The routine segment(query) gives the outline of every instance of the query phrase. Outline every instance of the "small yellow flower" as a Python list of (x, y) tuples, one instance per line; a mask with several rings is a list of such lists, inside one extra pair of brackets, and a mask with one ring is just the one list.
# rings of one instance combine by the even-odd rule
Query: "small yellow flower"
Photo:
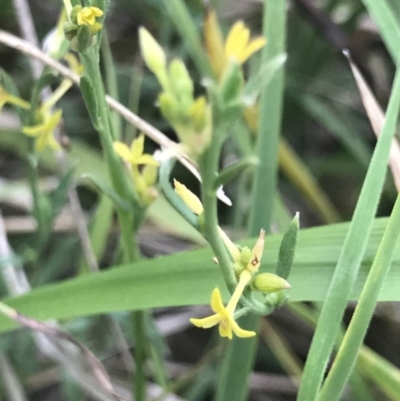
[(130, 148), (125, 144), (121, 142), (114, 142), (114, 149), (117, 154), (125, 161), (133, 165), (151, 165), (158, 166), (159, 162), (156, 161), (152, 155), (148, 154), (144, 154), (144, 134), (141, 134), (138, 138), (133, 141)]
[(54, 136), (54, 131), (60, 123), (62, 115), (62, 110), (58, 110), (52, 114), (48, 113), (44, 113), (43, 123), (32, 126), (24, 126), (22, 131), (25, 135), (36, 138), (36, 148), (39, 152), (47, 147), (56, 150), (60, 150), (61, 148)]
[(242, 64), (256, 52), (262, 48), (266, 43), (265, 37), (258, 37), (250, 41), (250, 31), (242, 21), (237, 21), (231, 29), (226, 40), (225, 45), (225, 55), (228, 60), (234, 60), (240, 64)]
[[(137, 191), (140, 196), (142, 202), (147, 205), (157, 196), (157, 191), (153, 187), (157, 179), (157, 170), (159, 163), (151, 154), (144, 154), (144, 134), (141, 134), (138, 138), (133, 141), (130, 148), (125, 144), (121, 142), (114, 142), (114, 150), (125, 162), (129, 164), (131, 174)], [(144, 169), (140, 173), (139, 169), (139, 165), (145, 165)]]
[(87, 25), (94, 26), (96, 22), (96, 18), (103, 16), (103, 12), (100, 8), (96, 7), (83, 7), (77, 14), (77, 21), (78, 25)]
[(225, 44), (217, 17), (214, 11), (209, 11), (206, 16), (204, 26), (204, 32), (205, 44), (212, 68), (217, 78), (220, 79), (227, 68), (230, 60), (242, 64), (256, 52), (266, 44), (265, 38), (259, 37), (250, 40), (250, 31), (242, 21), (237, 21), (231, 29), (226, 39)]
[(226, 337), (232, 340), (232, 332), (236, 334), (236, 336), (243, 338), (253, 337), (257, 334), (253, 331), (250, 331), (240, 328), (234, 318), (233, 314), (244, 289), (248, 284), (252, 277), (250, 272), (245, 271), (241, 274), (240, 279), (235, 291), (226, 307), (223, 305), (221, 295), (219, 289), (215, 288), (212, 293), (211, 302), (211, 307), (215, 314), (202, 319), (196, 319), (194, 318), (190, 319), (191, 323), (200, 328), (210, 328), (218, 324), (219, 326), (219, 333), (221, 337)]

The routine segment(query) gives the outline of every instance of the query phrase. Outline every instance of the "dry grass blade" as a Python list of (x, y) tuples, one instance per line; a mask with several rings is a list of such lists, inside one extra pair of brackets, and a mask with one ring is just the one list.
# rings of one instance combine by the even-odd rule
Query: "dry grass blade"
[[(348, 60), (355, 79), (366, 111), (376, 137), (379, 137), (382, 130), (385, 116), (383, 111), (379, 105), (372, 92), (365, 80), (362, 74), (352, 59), (349, 51), (344, 49), (343, 53)], [(389, 163), (397, 190), (400, 191), (400, 147), (396, 137), (392, 141), (389, 159)]]
[(21, 314), (14, 309), (0, 302), (0, 313), (1, 313), (23, 326), (29, 328), (35, 332), (39, 332), (46, 335), (50, 335), (58, 339), (67, 341), (77, 346), (84, 356), (94, 375), (103, 388), (108, 393), (117, 401), (125, 401), (120, 397), (118, 396), (114, 389), (109, 376), (104, 367), (94, 354), (84, 345), (69, 334), (57, 328), (50, 325), (28, 317)]

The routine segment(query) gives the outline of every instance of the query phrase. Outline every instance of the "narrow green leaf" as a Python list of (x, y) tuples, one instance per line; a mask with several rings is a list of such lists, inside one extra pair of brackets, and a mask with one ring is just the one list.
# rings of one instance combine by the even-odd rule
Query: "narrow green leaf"
[(399, 58), (400, 25), (399, 21), (396, 17), (395, 10), (389, 1), (385, 0), (375, 1), (377, 0), (362, 0), (369, 13), (378, 25), (382, 37), (390, 54), (391, 54), (393, 60), (397, 65)]
[(83, 98), (87, 109), (94, 127), (97, 131), (99, 128), (99, 111), (98, 104), (95, 91), (91, 79), (85, 74), (80, 77), (80, 86)]
[(393, 255), (400, 236), (400, 196), (398, 196), (382, 240), (369, 273), (359, 301), (334, 362), (320, 393), (319, 400), (332, 401), (338, 400), (342, 392), (348, 377), (356, 360), (358, 352), (361, 346), (373, 314), (379, 293), (391, 264)]
[(395, 132), (400, 104), (400, 68), (396, 75), (382, 133), (377, 143), (351, 223), (331, 282), (321, 312), (318, 325), (313, 339), (306, 363), (297, 401), (314, 400), (320, 387), (327, 364), (334, 345), (335, 339), (339, 331), (342, 317), (353, 285), (356, 279), (372, 226), (384, 182), (391, 143)]
[[(61, 319), (106, 313), (115, 311), (149, 309), (159, 307), (208, 304), (212, 290), (217, 286), (221, 289), (224, 301), (228, 301), (230, 297), (220, 273), (212, 261), (212, 252), (208, 248), (147, 260), (143, 260), (117, 268), (113, 267), (94, 275), (87, 275), (36, 289), (26, 295), (3, 300), (8, 304), (28, 316), (42, 320)], [(291, 271), (290, 282), (292, 286), (290, 297), (292, 302), (309, 301), (320, 301), (325, 299), (332, 276), (349, 225), (348, 223), (300, 230), (295, 261)], [(387, 223), (387, 219), (378, 219), (375, 223), (355, 286), (350, 294), (350, 299), (358, 299), (380, 240)], [(400, 293), (397, 286), (400, 281), (400, 249), (396, 249), (393, 263), (379, 295), (379, 301), (400, 301)], [(260, 272), (273, 272), (277, 262), (278, 249), (282, 239), (281, 234), (267, 237)], [(0, 318), (0, 333), (12, 329), (16, 325), (4, 318)], [(240, 242), (241, 245), (250, 247), (254, 246), (255, 238)]]

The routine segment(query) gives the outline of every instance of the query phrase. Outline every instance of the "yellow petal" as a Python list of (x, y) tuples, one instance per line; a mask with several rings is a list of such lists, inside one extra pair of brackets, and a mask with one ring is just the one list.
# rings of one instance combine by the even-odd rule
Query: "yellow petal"
[(252, 250), (252, 258), (248, 264), (246, 268), (251, 272), (255, 272), (258, 271), (261, 261), (262, 255), (263, 255), (265, 239), (265, 231), (261, 229), (259, 237), (255, 245)]
[(223, 304), (221, 294), (218, 288), (215, 288), (212, 293), (211, 300), (211, 307), (214, 312), (220, 314), (224, 315), (226, 312), (225, 307)]
[(37, 151), (41, 151), (45, 149), (47, 145), (47, 139), (45, 135), (40, 135), (36, 141), (35, 146)]
[(48, 136), (47, 141), (47, 145), (52, 149), (57, 151), (62, 149), (61, 148), (61, 147), (57, 141), (52, 133)]
[(100, 8), (96, 7), (90, 7), (91, 11), (95, 17), (99, 17), (103, 16), (104, 13)]
[(200, 328), (204, 328), (204, 329), (212, 327), (218, 324), (221, 320), (221, 316), (219, 314), (215, 314), (208, 317), (201, 319), (191, 318), (190, 321), (192, 324)]
[(114, 142), (113, 145), (114, 151), (125, 161), (131, 161), (131, 152), (127, 145), (121, 142)]
[(256, 332), (252, 331), (245, 330), (241, 328), (240, 328), (236, 321), (232, 318), (229, 322), (231, 328), (237, 337), (246, 338), (252, 337), (256, 335)]
[(228, 321), (227, 320), (223, 320), (219, 325), (219, 333), (221, 337), (226, 337), (230, 339), (232, 339), (232, 328)]
[(174, 180), (175, 191), (181, 198), (191, 211), (197, 215), (199, 215), (203, 213), (203, 206), (199, 198), (193, 193), (189, 190), (188, 191), (187, 187), (176, 180)]
[(206, 16), (204, 24), (204, 32), (205, 44), (210, 61), (213, 71), (217, 78), (221, 77), (227, 65), (227, 61), (225, 56), (223, 39), (219, 24), (217, 18), (215, 11), (209, 11)]
[(150, 187), (156, 184), (157, 179), (158, 167), (154, 165), (148, 164), (143, 168), (142, 175), (147, 187)]
[(62, 110), (57, 110), (56, 112), (52, 114), (48, 121), (46, 122), (45, 127), (46, 125), (46, 130), (49, 131), (53, 132), (56, 127), (58, 126), (62, 116)]
[(249, 58), (256, 52), (266, 45), (266, 41), (264, 37), (258, 37), (254, 39), (248, 44), (248, 45), (245, 50), (239, 63), (243, 63)]
[(246, 28), (243, 22), (244, 21), (237, 21), (233, 26), (230, 31), (226, 40), (225, 45), (225, 54), (228, 59), (230, 55), (235, 54), (237, 46), (237, 44), (242, 33)]
[(44, 131), (45, 127), (44, 124), (38, 124), (40, 125), (30, 126), (23, 126), (22, 129), (22, 133), (28, 136), (33, 137), (37, 137), (41, 135)]
[(132, 142), (131, 147), (131, 152), (132, 162), (134, 163), (138, 162), (137, 161), (143, 153), (144, 147), (144, 134), (142, 134)]
[(153, 156), (149, 154), (143, 154), (136, 160), (135, 164), (142, 165), (148, 165), (159, 166), (160, 163), (159, 162), (155, 160)]

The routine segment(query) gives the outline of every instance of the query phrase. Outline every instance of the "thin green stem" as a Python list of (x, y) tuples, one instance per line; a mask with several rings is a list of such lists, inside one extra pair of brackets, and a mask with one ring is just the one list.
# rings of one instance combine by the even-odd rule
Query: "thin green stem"
[(135, 341), (135, 349), (134, 356), (136, 367), (136, 372), (133, 385), (134, 387), (134, 397), (135, 401), (142, 401), (146, 399), (146, 379), (145, 372), (144, 368), (146, 360), (146, 350), (145, 343), (146, 345), (145, 324), (145, 311), (137, 311), (132, 313), (133, 321), (133, 329)]

